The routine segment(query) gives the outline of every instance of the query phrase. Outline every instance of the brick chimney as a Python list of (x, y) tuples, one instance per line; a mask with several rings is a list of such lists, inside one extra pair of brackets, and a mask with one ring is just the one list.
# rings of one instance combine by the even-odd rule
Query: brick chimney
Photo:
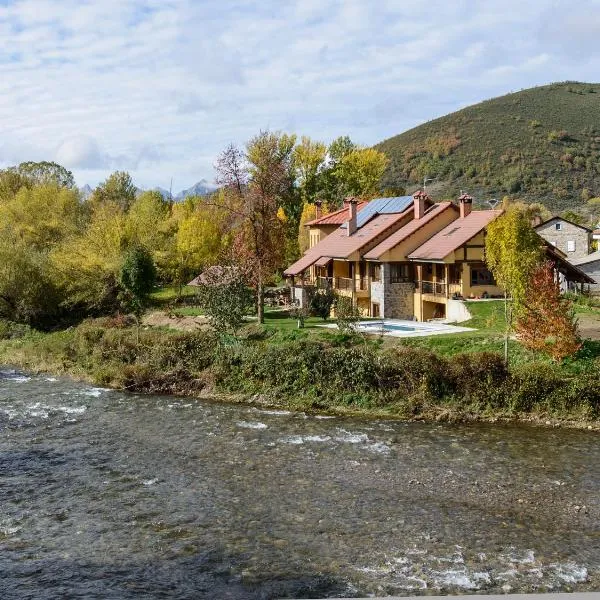
[(424, 216), (425, 210), (425, 204), (427, 200), (431, 201), (431, 199), (427, 193), (422, 190), (419, 190), (413, 194), (414, 219), (420, 219)]
[(314, 204), (315, 204), (315, 219), (320, 219), (322, 216), (322, 201), (320, 200), (316, 200)]
[(355, 197), (350, 197), (346, 198), (344, 202), (348, 205), (348, 212), (347, 231), (347, 235), (350, 236), (357, 231), (357, 207), (358, 201)]
[(458, 197), (460, 213), (460, 218), (463, 219), (471, 213), (472, 207), (473, 198), (469, 195), (465, 193), (463, 193)]

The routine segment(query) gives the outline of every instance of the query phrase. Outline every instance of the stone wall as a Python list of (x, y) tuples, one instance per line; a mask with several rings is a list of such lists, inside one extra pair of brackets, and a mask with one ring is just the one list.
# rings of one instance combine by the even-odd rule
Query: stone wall
[(410, 282), (406, 283), (390, 283), (390, 265), (382, 262), (381, 269), (381, 282), (371, 282), (371, 302), (378, 302), (380, 306), (380, 316), (384, 318), (405, 319), (413, 320), (414, 316), (414, 283)]
[[(585, 257), (590, 253), (591, 245), (591, 236), (589, 232), (560, 218), (554, 218), (548, 222), (536, 227), (536, 232), (543, 238), (554, 245), (566, 254), (568, 260)], [(568, 241), (575, 241), (575, 251), (568, 251)], [(556, 223), (561, 223), (561, 230), (556, 230)]]

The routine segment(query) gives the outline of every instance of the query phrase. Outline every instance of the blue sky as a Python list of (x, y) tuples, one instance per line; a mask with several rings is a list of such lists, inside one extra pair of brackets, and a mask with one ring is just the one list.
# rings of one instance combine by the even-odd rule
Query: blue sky
[(531, 86), (562, 80), (600, 81), (600, 0), (555, 1), (491, 0), (482, 1), (362, 0), (218, 0), (0, 0), (0, 166), (27, 160), (56, 160), (73, 170), (79, 183), (95, 184), (116, 168), (130, 171), (139, 186), (168, 186), (172, 176), (175, 191), (214, 174), (212, 165), (219, 151), (231, 142), (241, 144), (262, 129), (283, 130), (327, 141), (345, 133), (361, 144), (370, 145), (423, 122), (481, 100)]

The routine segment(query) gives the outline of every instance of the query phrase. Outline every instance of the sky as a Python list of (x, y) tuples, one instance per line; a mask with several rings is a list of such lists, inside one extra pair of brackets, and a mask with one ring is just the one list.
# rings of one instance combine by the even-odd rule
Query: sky
[(28, 160), (54, 160), (72, 170), (79, 185), (95, 185), (115, 170), (128, 170), (141, 188), (160, 186), (178, 191), (204, 178), (213, 182), (215, 157), (230, 143), (241, 145), (262, 130), (280, 130), (329, 142), (340, 135), (349, 135), (357, 143), (368, 146), (422, 123), (487, 98), (554, 81), (600, 81), (600, 0), (429, 0), (47, 0), (0, 0), (0, 167)]

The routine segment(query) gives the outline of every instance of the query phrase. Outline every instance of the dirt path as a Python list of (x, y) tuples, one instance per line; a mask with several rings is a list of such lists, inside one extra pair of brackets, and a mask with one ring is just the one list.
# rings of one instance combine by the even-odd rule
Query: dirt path
[(579, 322), (579, 326), (582, 337), (587, 339), (600, 340), (600, 310), (593, 313), (582, 313), (577, 315)]
[(168, 327), (184, 331), (191, 331), (208, 327), (208, 319), (204, 316), (177, 316), (168, 314), (163, 311), (153, 311), (143, 316), (142, 324), (157, 327)]

